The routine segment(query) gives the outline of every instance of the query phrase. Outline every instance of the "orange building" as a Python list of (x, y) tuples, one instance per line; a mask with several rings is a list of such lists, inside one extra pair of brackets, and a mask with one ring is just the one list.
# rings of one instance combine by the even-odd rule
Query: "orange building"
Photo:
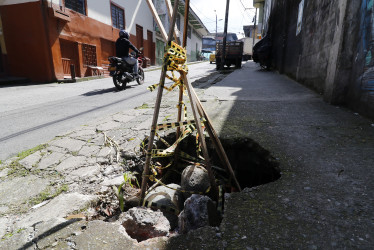
[(97, 73), (97, 69), (106, 68), (108, 64), (107, 58), (115, 54), (115, 43), (120, 29), (124, 28), (129, 31), (131, 35), (130, 40), (137, 48), (144, 47), (145, 56), (150, 58), (151, 65), (155, 63), (155, 43), (153, 18), (145, 1), (105, 0), (96, 1), (82, 0), (5, 0), (0, 5), (0, 77), (9, 76), (24, 77), (34, 82), (51, 82), (72, 76), (70, 70), (72, 64), (78, 77), (92, 76)]

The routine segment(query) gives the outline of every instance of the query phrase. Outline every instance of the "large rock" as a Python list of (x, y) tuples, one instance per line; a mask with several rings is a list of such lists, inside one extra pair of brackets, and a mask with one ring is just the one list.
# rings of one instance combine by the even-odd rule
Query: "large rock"
[(126, 230), (127, 234), (138, 241), (141, 241), (156, 237), (167, 236), (170, 230), (170, 224), (168, 220), (164, 216), (162, 212), (149, 209), (141, 207), (132, 208), (121, 217), (122, 225)]
[(171, 226), (171, 230), (174, 230), (178, 224), (178, 216), (179, 212), (183, 209), (183, 198), (181, 192), (176, 190), (181, 189), (181, 186), (176, 184), (169, 184), (166, 186), (159, 186), (157, 187), (146, 195), (145, 199), (149, 208), (156, 209), (160, 209), (163, 213), (165, 217), (169, 220)]
[[(208, 173), (206, 169), (200, 166), (190, 165), (185, 168), (182, 173), (181, 178), (181, 185), (182, 189), (188, 191), (196, 193), (202, 193), (206, 192), (210, 185), (210, 183)], [(186, 199), (191, 196), (191, 193), (185, 192), (183, 194), (185, 198)]]
[(179, 218), (178, 224), (180, 233), (186, 233), (190, 231), (201, 227), (208, 226), (219, 226), (220, 218), (217, 210), (216, 205), (209, 197), (201, 195), (194, 194), (184, 202), (184, 210), (180, 213)]

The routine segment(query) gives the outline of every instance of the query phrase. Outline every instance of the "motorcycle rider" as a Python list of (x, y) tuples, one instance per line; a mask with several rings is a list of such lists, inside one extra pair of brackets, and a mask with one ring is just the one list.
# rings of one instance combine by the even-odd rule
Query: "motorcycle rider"
[(127, 31), (123, 30), (122, 29), (119, 33), (119, 37), (115, 43), (116, 47), (116, 56), (121, 58), (124, 60), (130, 60), (136, 62), (134, 65), (134, 76), (135, 78), (139, 78), (138, 71), (138, 64), (137, 59), (133, 58), (129, 56), (129, 50), (130, 48), (138, 54), (141, 52), (129, 41), (130, 35)]

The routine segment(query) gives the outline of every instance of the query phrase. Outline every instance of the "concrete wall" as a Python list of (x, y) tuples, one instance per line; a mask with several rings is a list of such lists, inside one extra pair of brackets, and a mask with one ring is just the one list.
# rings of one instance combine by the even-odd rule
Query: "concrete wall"
[[(356, 48), (351, 52), (351, 62), (353, 68), (350, 79), (350, 84), (347, 85), (347, 93), (346, 98), (349, 106), (355, 110), (370, 117), (374, 117), (374, 38), (374, 9), (373, 0), (360, 0), (355, 4), (351, 3), (359, 14), (356, 16), (350, 16), (350, 18), (358, 21), (352, 22), (347, 22), (348, 24), (346, 30), (346, 40), (351, 42), (347, 44), (353, 43), (356, 44)], [(346, 50), (345, 46), (342, 51)], [(351, 31), (355, 29), (355, 33)], [(346, 75), (342, 74), (342, 78)], [(341, 67), (343, 72), (344, 67)]]
[(272, 61), (274, 68), (288, 75), (321, 94), (328, 103), (347, 105), (358, 112), (374, 118), (374, 80), (374, 60), (372, 56), (374, 52), (374, 27), (373, 0), (360, 0), (356, 1), (342, 0), (322, 0), (316, 1), (304, 0), (304, 5), (301, 32), (296, 35), (298, 12), (300, 0), (279, 0), (274, 2), (270, 13), (268, 34), (272, 37), (273, 44), (272, 55)]

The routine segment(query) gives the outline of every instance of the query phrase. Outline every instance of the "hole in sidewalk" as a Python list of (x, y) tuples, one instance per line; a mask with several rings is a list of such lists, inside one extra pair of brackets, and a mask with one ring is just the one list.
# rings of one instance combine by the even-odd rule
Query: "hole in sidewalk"
[[(144, 165), (145, 155), (137, 155), (133, 160), (139, 164), (134, 164), (131, 170), (138, 179), (122, 186), (123, 192), (125, 213), (121, 213), (119, 206), (112, 212), (105, 206), (100, 210), (109, 215), (103, 220), (111, 222), (120, 220), (129, 235), (140, 242), (151, 238), (185, 233), (203, 226), (219, 226), (222, 218), (224, 199), (224, 192), (229, 193), (238, 191), (229, 173), (224, 166), (209, 137), (206, 138), (208, 152), (211, 160), (214, 176), (222, 191), (218, 198), (211, 189), (208, 176), (205, 169), (186, 155), (196, 157), (196, 135), (190, 135), (179, 143), (179, 149), (184, 156), (179, 159), (178, 164), (170, 165), (175, 156), (152, 158), (152, 170), (146, 194), (144, 206), (153, 210), (138, 207), (140, 190), (135, 183), (141, 183), (141, 176)], [(241, 188), (252, 187), (275, 181), (280, 177), (279, 163), (272, 157), (270, 153), (250, 138), (243, 138), (239, 139), (221, 139), (222, 145), (233, 169)], [(155, 141), (156, 149), (167, 149), (176, 141), (176, 133), (170, 133)], [(200, 189), (194, 190), (192, 195), (191, 189), (185, 187), (186, 179), (191, 177), (188, 182), (200, 182)], [(114, 200), (107, 202), (113, 207), (113, 202), (118, 202), (113, 194)], [(141, 145), (146, 149), (146, 142)], [(202, 218), (208, 218), (203, 222)]]
[[(239, 139), (220, 139), (222, 145), (229, 160), (230, 164), (234, 171), (236, 177), (242, 189), (247, 187), (249, 188), (261, 185), (275, 181), (281, 177), (280, 172), (279, 164), (274, 157), (272, 157), (270, 152), (262, 147), (256, 142), (249, 138), (241, 138)], [(220, 175), (229, 181), (230, 176), (223, 165), (218, 155), (210, 138), (206, 136), (206, 141), (209, 155), (213, 166), (213, 172), (218, 175)], [(189, 142), (185, 139), (181, 144), (182, 150), (187, 151), (192, 154), (194, 149), (190, 145), (195, 145), (195, 138), (188, 138)], [(226, 192), (233, 191), (237, 191), (234, 182), (226, 183)]]

